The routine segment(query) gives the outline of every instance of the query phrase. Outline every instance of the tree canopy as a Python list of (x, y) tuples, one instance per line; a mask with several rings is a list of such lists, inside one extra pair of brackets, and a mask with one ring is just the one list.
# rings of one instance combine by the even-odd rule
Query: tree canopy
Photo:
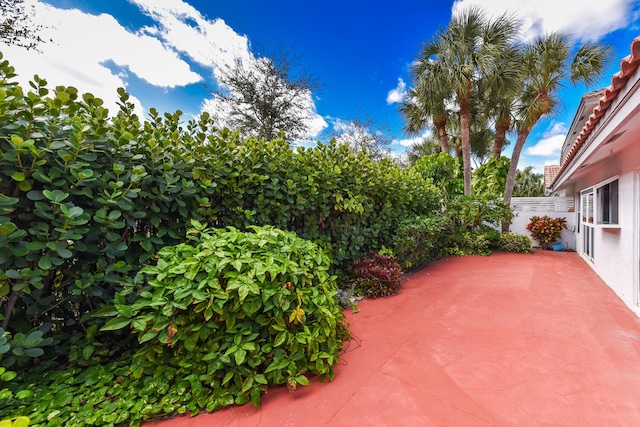
[(34, 8), (26, 5), (24, 0), (0, 0), (0, 42), (10, 45), (14, 45), (23, 47), (27, 49), (36, 49), (39, 43), (44, 42), (38, 34), (42, 27), (33, 23)]
[(557, 91), (567, 83), (591, 85), (599, 79), (610, 56), (610, 48), (602, 43), (586, 43), (578, 46), (567, 34), (551, 33), (526, 43), (519, 40), (520, 22), (511, 15), (506, 14), (491, 20), (480, 7), (470, 7), (454, 15), (447, 27), (439, 31), (421, 50), (411, 71), (413, 81), (407, 99), (400, 109), (406, 121), (405, 130), (409, 133), (417, 134), (430, 127), (438, 137), (440, 149), (446, 153), (452, 147), (463, 160), (465, 195), (471, 192), (471, 167), (472, 155), (478, 165), (483, 164), (487, 156), (500, 157), (509, 132), (515, 133), (516, 138), (504, 189), (503, 198), (506, 203), (510, 202), (521, 152), (530, 133), (539, 120), (554, 113), (561, 104)]
[(296, 70), (297, 60), (289, 52), (242, 60), (238, 59), (231, 65), (221, 68), (218, 77), (219, 89), (213, 90), (214, 98), (208, 109), (218, 123), (233, 130), (239, 130), (244, 137), (254, 136), (259, 139), (272, 140), (277, 137), (279, 132), (284, 132), (290, 140), (305, 139), (311, 127), (311, 117), (315, 111), (311, 93), (320, 86), (311, 75)]

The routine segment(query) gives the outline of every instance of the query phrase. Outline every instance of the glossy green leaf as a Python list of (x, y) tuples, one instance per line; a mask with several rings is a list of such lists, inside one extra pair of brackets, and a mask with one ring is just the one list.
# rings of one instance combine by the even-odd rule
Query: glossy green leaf
[(115, 318), (110, 320), (99, 330), (104, 331), (119, 330), (129, 325), (130, 323), (130, 319), (122, 317), (117, 317)]

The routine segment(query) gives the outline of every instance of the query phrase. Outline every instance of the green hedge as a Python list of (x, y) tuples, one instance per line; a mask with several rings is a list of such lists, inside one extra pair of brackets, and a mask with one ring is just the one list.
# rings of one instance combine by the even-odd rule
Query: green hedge
[[(115, 116), (105, 109), (101, 100), (70, 87), (48, 88), (45, 80), (35, 76), (28, 92), (15, 82), (14, 68), (0, 57), (0, 298), (0, 313), (7, 313), (0, 325), (13, 336), (42, 331), (44, 344), (49, 337), (56, 337), (39, 359), (40, 367), (71, 363), (90, 364), (114, 357), (136, 343), (124, 331), (98, 332), (109, 317), (114, 294), (123, 288), (142, 266), (150, 264), (161, 248), (182, 243), (189, 221), (193, 219), (221, 228), (232, 226), (242, 231), (253, 225), (273, 225), (321, 245), (332, 253), (334, 268), (344, 268), (352, 260), (391, 241), (397, 224), (406, 216), (425, 214), (435, 210), (439, 196), (431, 181), (412, 169), (403, 169), (389, 160), (377, 162), (364, 152), (354, 154), (347, 146), (331, 143), (309, 148), (291, 148), (283, 135), (272, 141), (241, 139), (237, 133), (218, 129), (207, 114), (185, 122), (180, 112), (160, 114), (152, 108), (146, 121), (136, 116), (128, 94), (120, 88), (119, 110)], [(27, 359), (18, 368), (29, 367)]]

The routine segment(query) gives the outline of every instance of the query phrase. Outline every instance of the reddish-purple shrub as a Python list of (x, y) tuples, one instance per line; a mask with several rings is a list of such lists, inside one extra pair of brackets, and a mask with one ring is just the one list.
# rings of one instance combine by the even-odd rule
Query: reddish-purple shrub
[(392, 256), (375, 253), (367, 257), (359, 259), (353, 262), (351, 266), (351, 275), (355, 289), (365, 297), (374, 298), (392, 295), (398, 292), (404, 281), (402, 269)]

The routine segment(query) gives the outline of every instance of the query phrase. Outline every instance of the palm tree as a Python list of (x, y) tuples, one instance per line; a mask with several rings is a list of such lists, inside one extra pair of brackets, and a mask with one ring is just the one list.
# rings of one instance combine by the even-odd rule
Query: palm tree
[(519, 98), (519, 109), (516, 122), (517, 138), (512, 156), (504, 194), (504, 201), (509, 205), (512, 197), (519, 158), (523, 147), (534, 126), (540, 119), (553, 113), (561, 102), (557, 93), (567, 79), (574, 85), (582, 81), (586, 86), (590, 86), (603, 75), (604, 66), (610, 56), (610, 47), (600, 43), (590, 43), (580, 46), (573, 57), (570, 54), (571, 43), (568, 36), (557, 33), (552, 33), (534, 40), (530, 45), (525, 47), (522, 58), (526, 73), (523, 82), (523, 89)]
[(522, 54), (520, 45), (515, 44), (506, 48), (503, 54), (494, 64), (493, 71), (488, 74), (484, 82), (485, 86), (481, 93), (485, 95), (484, 105), (486, 106), (488, 115), (493, 118), (495, 129), (495, 138), (492, 153), (492, 158), (500, 158), (504, 147), (507, 142), (506, 135), (513, 127), (513, 113), (515, 109), (516, 100), (522, 89), (522, 85), (524, 69), (521, 59)]
[(447, 104), (452, 99), (452, 93), (443, 75), (431, 70), (434, 66), (430, 58), (436, 53), (437, 45), (431, 42), (422, 50), (422, 55), (411, 69), (411, 74), (415, 82), (415, 87), (410, 88), (408, 99), (401, 105), (400, 112), (406, 119), (405, 131), (410, 134), (417, 135), (431, 124), (436, 130), (441, 151), (446, 153), (450, 152), (447, 130), (450, 114)]
[[(479, 7), (471, 7), (455, 15), (449, 24), (421, 54), (422, 61), (418, 61), (417, 76), (424, 79), (426, 88), (433, 89), (433, 83), (445, 84), (452, 92), (459, 109), (461, 136), (461, 147), (464, 171), (464, 191), (467, 195), (471, 194), (471, 146), (470, 142), (471, 110), (473, 99), (477, 94), (482, 80), (495, 69), (495, 65), (514, 44), (519, 24), (511, 15), (504, 15), (492, 21), (487, 19), (484, 12)], [(425, 77), (436, 73), (437, 77)]]
[(523, 170), (517, 170), (513, 194), (516, 197), (537, 197), (544, 196), (544, 191), (543, 174), (538, 174), (534, 172), (532, 166), (528, 166)]
[(414, 165), (417, 160), (428, 155), (435, 154), (441, 152), (441, 148), (438, 142), (433, 139), (425, 139), (420, 142), (416, 143), (407, 150), (407, 158), (410, 165)]

